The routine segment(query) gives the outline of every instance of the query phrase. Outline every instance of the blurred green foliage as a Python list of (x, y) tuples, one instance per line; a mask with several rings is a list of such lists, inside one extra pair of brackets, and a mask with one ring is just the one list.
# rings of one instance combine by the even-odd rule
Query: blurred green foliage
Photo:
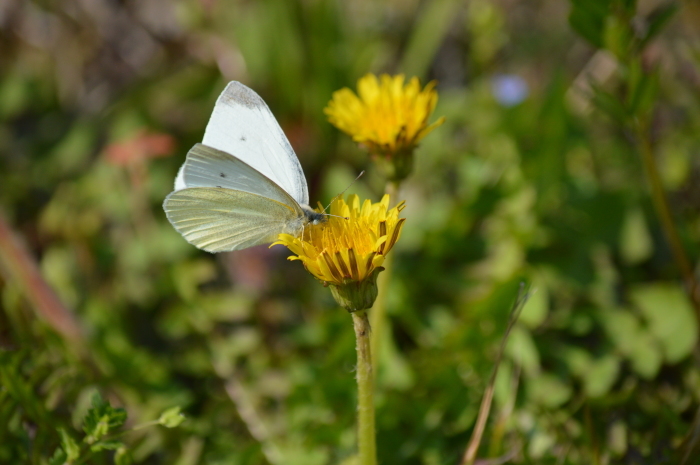
[[(460, 463), (513, 301), (523, 280), (535, 290), (512, 333), (496, 384), (495, 403), (479, 457), (506, 457), (513, 463), (674, 463), (700, 403), (697, 312), (684, 289), (651, 200), (632, 129), (639, 119), (646, 119), (662, 179), (682, 241), (696, 268), (700, 249), (700, 98), (696, 88), (700, 78), (700, 8), (693, 3), (621, 0), (573, 0), (566, 2), (367, 0), (339, 2), (329, 0), (60, 2), (9, 0), (0, 5), (0, 205), (6, 221), (23, 237), (45, 278), (84, 329), (84, 340), (63, 338), (34, 312), (9, 266), (0, 277), (0, 463), (47, 464), (58, 447), (70, 457), (95, 391), (129, 413), (126, 428), (158, 418), (164, 410), (180, 406), (188, 419), (177, 428), (137, 428), (121, 437), (136, 464), (331, 464), (351, 460), (355, 445), (354, 342), (350, 318), (281, 246), (211, 256), (187, 244), (168, 223), (160, 207), (189, 148), (200, 139), (217, 95), (229, 79), (241, 80), (261, 94), (276, 115), (304, 166), (314, 200), (326, 203), (366, 167), (369, 173), (349, 190), (377, 200), (385, 186), (363, 152), (326, 122), (322, 110), (335, 89), (351, 86), (367, 71), (401, 73), (437, 80), (440, 99), (435, 115), (448, 121), (424, 140), (418, 151), (416, 172), (402, 187), (407, 222), (397, 247), (388, 297), (391, 336), (382, 347), (377, 391), (379, 463), (426, 464)], [(108, 451), (91, 457), (89, 463), (112, 463), (122, 457)]]

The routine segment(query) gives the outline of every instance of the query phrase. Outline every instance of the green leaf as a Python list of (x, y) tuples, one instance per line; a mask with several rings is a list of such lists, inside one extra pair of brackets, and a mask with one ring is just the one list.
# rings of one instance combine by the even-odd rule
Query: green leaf
[(114, 461), (115, 465), (131, 465), (133, 459), (129, 451), (126, 447), (127, 446), (123, 446), (116, 450), (114, 457)]
[(646, 115), (652, 111), (655, 103), (656, 103), (660, 85), (659, 82), (659, 74), (655, 69), (653, 71), (646, 73), (631, 101), (631, 109), (635, 114)]
[(574, 346), (564, 346), (557, 351), (565, 362), (572, 374), (582, 379), (590, 369), (593, 359), (591, 355), (587, 350)]
[(629, 114), (640, 116), (646, 116), (651, 110), (656, 101), (659, 85), (659, 80), (658, 73), (654, 70), (646, 72), (640, 58), (638, 57), (628, 62), (626, 70), (626, 77), (628, 88), (628, 94), (626, 100), (626, 104)]
[(635, 13), (637, 2), (637, 0), (617, 0), (629, 17)]
[(535, 378), (528, 380), (527, 387), (528, 397), (534, 401), (546, 407), (555, 408), (563, 404), (570, 399), (573, 391), (570, 385), (566, 384), (556, 376), (544, 373)]
[(535, 278), (532, 283), (532, 290), (527, 301), (524, 305), (518, 320), (529, 328), (534, 329), (543, 323), (547, 316), (549, 311), (549, 292), (543, 280)]
[(122, 408), (118, 408), (110, 410), (112, 411), (109, 413), (109, 423), (110, 429), (113, 429), (122, 426), (125, 422), (127, 418), (127, 412)]
[(641, 46), (642, 48), (662, 31), (664, 27), (667, 23), (675, 14), (678, 11), (679, 7), (678, 3), (673, 2), (658, 7), (647, 17), (647, 30), (645, 35), (641, 42)]
[(531, 437), (528, 438), (527, 453), (531, 459), (535, 459), (537, 463), (543, 463), (542, 460), (546, 454), (556, 447), (557, 439), (553, 433), (545, 430), (546, 429), (538, 429), (532, 432)]
[(632, 354), (636, 349), (637, 341), (642, 330), (640, 321), (632, 312), (624, 310), (614, 309), (606, 309), (599, 312), (599, 318), (608, 336), (620, 353), (626, 356)]
[(623, 259), (627, 264), (638, 264), (650, 258), (653, 252), (653, 242), (643, 212), (641, 208), (633, 208), (628, 210), (625, 216), (620, 234), (620, 252)]
[(26, 355), (23, 350), (11, 353), (1, 353), (0, 361), (0, 393), (5, 393), (22, 405), (27, 415), (34, 421), (41, 424), (47, 420), (47, 414), (44, 405), (38, 397), (34, 395), (32, 385), (21, 374), (21, 369), (22, 361)]
[(0, 117), (7, 118), (14, 116), (29, 106), (34, 99), (31, 84), (24, 74), (20, 69), (11, 69), (7, 68), (4, 73), (4, 78), (0, 84)]
[(89, 433), (86, 429), (87, 434), (83, 441), (88, 444), (93, 444), (98, 441), (107, 434), (109, 430), (108, 422), (108, 418), (106, 415), (94, 421), (94, 425), (89, 426)]
[(97, 452), (105, 450), (117, 450), (124, 446), (123, 442), (116, 440), (108, 440), (104, 441), (101, 441), (94, 444), (89, 448), (93, 452)]
[(185, 420), (185, 416), (181, 412), (181, 408), (178, 406), (171, 408), (167, 410), (159, 417), (158, 422), (159, 424), (168, 428), (173, 428), (178, 426)]
[(531, 334), (529, 330), (517, 324), (512, 330), (505, 351), (511, 360), (522, 366), (524, 374), (530, 377), (535, 377), (539, 376), (540, 364), (540, 356)]
[(281, 456), (285, 459), (281, 462), (287, 465), (320, 465), (329, 463), (328, 450), (320, 449), (313, 449), (298, 441), (292, 441), (289, 443), (281, 444), (279, 448)]
[(54, 454), (49, 461), (49, 465), (64, 465), (69, 462), (67, 462), (67, 455), (66, 453), (63, 449), (59, 448), (57, 448)]
[(615, 457), (620, 457), (624, 455), (628, 447), (628, 430), (627, 426), (623, 421), (617, 420), (610, 425), (608, 432), (608, 443), (611, 451)]
[(63, 450), (66, 454), (66, 460), (70, 462), (76, 460), (80, 455), (80, 448), (76, 441), (62, 428), (59, 428), (58, 430), (60, 437), (61, 445)]
[(632, 369), (645, 379), (653, 379), (658, 373), (661, 367), (663, 360), (663, 355), (658, 343), (649, 332), (641, 332), (636, 341), (635, 351), (629, 355), (631, 363)]
[(359, 455), (354, 455), (349, 457), (342, 461), (339, 465), (361, 465), (360, 459)]
[(591, 83), (591, 88), (593, 92), (592, 101), (596, 106), (598, 108), (619, 123), (627, 123), (630, 119), (629, 113), (626, 107), (621, 103), (617, 97), (604, 90), (594, 83)]
[(88, 444), (93, 444), (98, 441), (112, 429), (122, 426), (126, 420), (127, 416), (126, 411), (121, 408), (114, 408), (97, 393), (94, 394), (92, 402), (92, 408), (89, 409), (84, 419), (83, 429), (86, 434), (84, 441)]
[(613, 355), (607, 355), (591, 363), (589, 370), (584, 379), (584, 389), (587, 395), (591, 397), (599, 397), (609, 392), (618, 377), (620, 368), (620, 362), (619, 358)]
[(631, 291), (630, 298), (635, 305), (639, 308), (646, 320), (650, 331), (661, 344), (665, 360), (670, 363), (676, 363), (690, 354), (697, 341), (698, 335), (698, 329), (692, 306), (686, 294), (679, 285), (669, 284), (654, 284), (636, 288)]
[(611, 0), (572, 0), (572, 8), (569, 18), (569, 22), (571, 26), (576, 32), (593, 45), (598, 48), (603, 48), (603, 34), (605, 23), (605, 19), (609, 10)]
[(657, 374), (663, 360), (662, 354), (658, 343), (643, 325), (639, 318), (630, 310), (607, 309), (599, 313), (599, 318), (609, 338), (615, 345), (620, 354), (630, 360), (633, 370), (646, 379), (651, 379)]
[(603, 33), (603, 42), (604, 48), (610, 51), (613, 55), (622, 60), (626, 60), (629, 56), (632, 49), (633, 41), (633, 37), (631, 28), (628, 19), (619, 17), (615, 15), (611, 15), (605, 19)]

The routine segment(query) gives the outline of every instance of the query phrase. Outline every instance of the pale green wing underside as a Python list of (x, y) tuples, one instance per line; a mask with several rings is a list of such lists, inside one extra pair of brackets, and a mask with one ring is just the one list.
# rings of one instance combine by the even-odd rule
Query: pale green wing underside
[(185, 186), (190, 187), (219, 187), (242, 191), (266, 197), (286, 205), (293, 205), (297, 203), (293, 198), (273, 181), (244, 162), (229, 154), (202, 144), (197, 144), (188, 152), (183, 172)]
[(195, 187), (183, 189), (172, 193), (166, 198), (163, 207), (170, 222), (191, 244), (209, 252), (220, 252), (244, 249), (252, 246), (274, 242), (280, 233), (298, 234), (303, 224), (305, 217), (303, 211), (268, 198), (246, 192), (222, 188)]

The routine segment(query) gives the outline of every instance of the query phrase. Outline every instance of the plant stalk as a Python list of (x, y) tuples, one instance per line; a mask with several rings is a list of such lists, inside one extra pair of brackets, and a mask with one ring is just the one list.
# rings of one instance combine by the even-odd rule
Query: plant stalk
[(649, 123), (640, 121), (635, 125), (638, 146), (650, 186), (652, 199), (656, 212), (669, 245), (675, 262), (682, 276), (686, 289), (700, 321), (700, 288), (695, 278), (691, 264), (681, 240), (671, 212), (654, 156), (652, 145), (649, 135)]
[(359, 465), (376, 465), (375, 411), (374, 406), (374, 372), (372, 364), (370, 337), (370, 324), (366, 311), (361, 310), (351, 313), (356, 337), (357, 362), (358, 404), (358, 437)]
[(38, 316), (45, 321), (69, 343), (80, 354), (83, 348), (83, 334), (81, 325), (76, 317), (60, 300), (56, 293), (43, 277), (35, 260), (19, 236), (11, 227), (0, 210), (0, 272), (6, 280), (15, 282)]
[(386, 269), (378, 276), (378, 296), (372, 308), (371, 317), (371, 352), (374, 356), (372, 360), (374, 373), (378, 372), (378, 362), (380, 358), (381, 350), (380, 343), (387, 337), (391, 337), (390, 333), (385, 335), (385, 324), (386, 316), (387, 298), (392, 271), (393, 255), (388, 255), (382, 266)]
[(522, 282), (517, 297), (511, 309), (508, 324), (500, 343), (493, 369), (482, 399), (477, 418), (472, 434), (461, 461), (459, 465), (474, 465), (490, 412), (495, 389), (495, 383), (498, 372), (504, 353), (509, 336), (518, 319), (519, 315), (529, 296), (529, 291), (526, 291)]

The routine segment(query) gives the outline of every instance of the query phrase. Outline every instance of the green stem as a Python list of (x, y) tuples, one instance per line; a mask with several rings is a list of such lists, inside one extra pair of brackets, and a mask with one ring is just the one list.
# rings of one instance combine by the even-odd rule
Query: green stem
[(378, 363), (381, 352), (380, 344), (385, 338), (391, 335), (384, 335), (386, 317), (387, 297), (392, 271), (393, 255), (388, 255), (385, 259), (382, 266), (386, 269), (378, 277), (378, 293), (377, 298), (372, 308), (371, 316), (371, 351), (374, 356), (372, 360), (374, 373), (378, 372)]
[(140, 430), (140, 429), (160, 424), (160, 420), (156, 418), (156, 420), (149, 421), (138, 425), (133, 426), (131, 429), (125, 430), (115, 435), (115, 437), (118, 437), (127, 433), (134, 431)]
[(649, 134), (649, 125), (647, 121), (638, 121), (635, 126), (639, 149), (650, 185), (652, 199), (657, 214), (670, 247), (674, 260), (682, 275), (686, 289), (690, 297), (699, 319), (700, 319), (700, 289), (694, 275), (690, 261), (684, 248), (674, 221), (657, 167)]
[[(115, 433), (106, 435), (98, 441), (93, 444), (89, 444), (81, 443), (80, 448), (80, 457), (73, 465), (82, 465), (96, 453), (90, 449), (92, 446), (101, 442), (117, 439), (122, 437), (131, 432), (147, 427), (158, 425), (161, 422), (157, 419), (155, 420), (149, 421)], [(87, 453), (86, 456), (82, 454)]]
[(359, 465), (376, 465), (375, 411), (374, 406), (374, 373), (372, 363), (370, 341), (370, 323), (366, 312), (362, 310), (351, 313), (356, 337), (357, 361), (358, 405), (358, 437)]
[(388, 180), (385, 189), (385, 193), (391, 196), (390, 203), (390, 207), (396, 205), (401, 182), (399, 181), (394, 181)]

